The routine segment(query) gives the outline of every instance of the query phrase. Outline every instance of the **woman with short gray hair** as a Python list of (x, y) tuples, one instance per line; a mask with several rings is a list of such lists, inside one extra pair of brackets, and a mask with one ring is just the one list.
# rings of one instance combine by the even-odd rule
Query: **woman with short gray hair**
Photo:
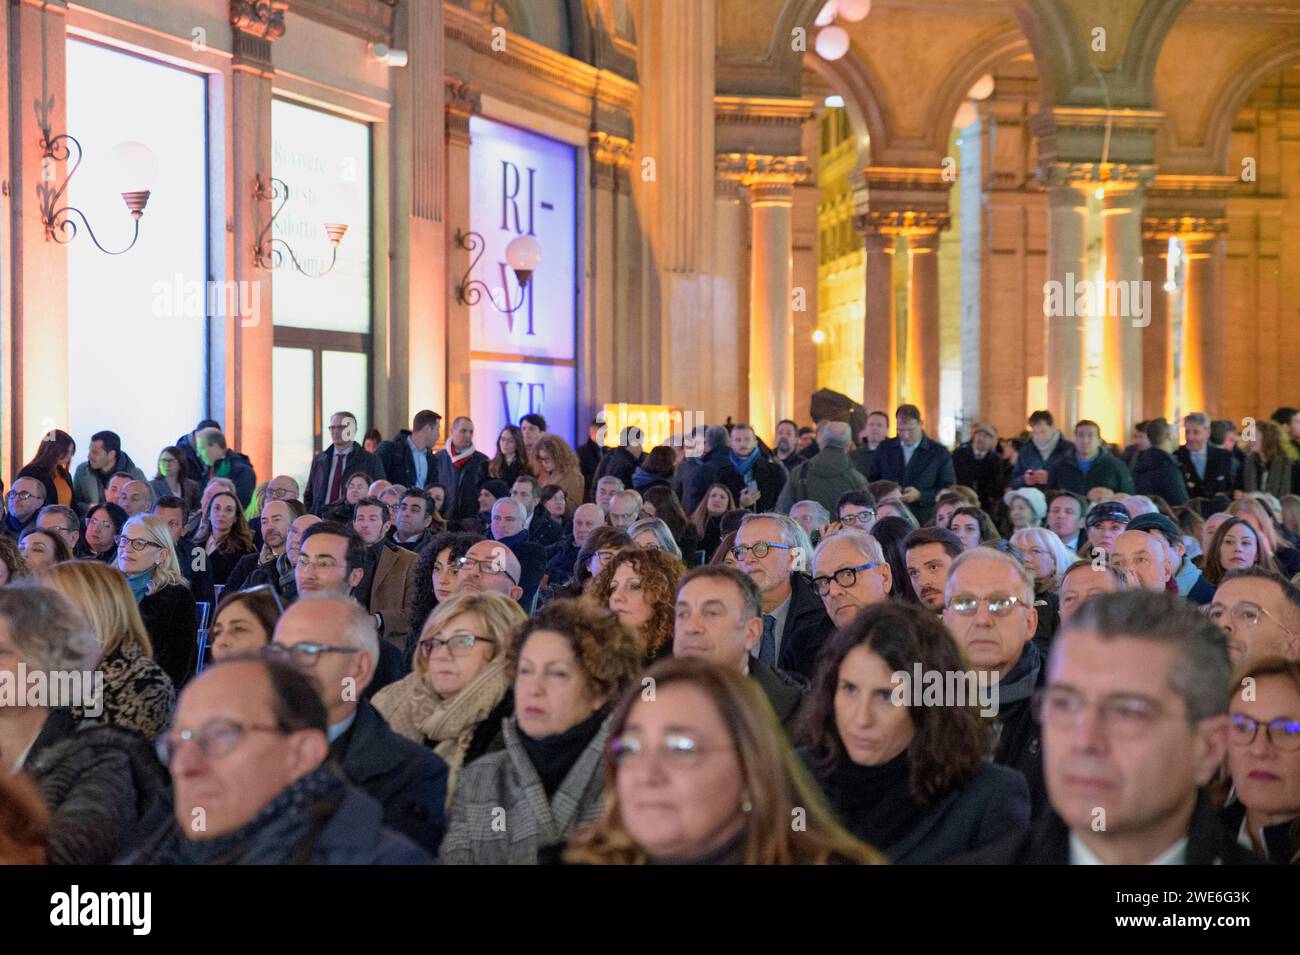
[(638, 546), (657, 549), (681, 560), (682, 554), (671, 530), (665, 522), (657, 518), (641, 518), (628, 527), (628, 534)]
[(22, 706), (0, 706), (0, 776), (23, 771), (35, 782), (49, 811), (48, 861), (54, 864), (100, 865), (110, 863), (123, 846), (123, 842), (165, 788), (166, 776), (143, 737), (133, 732), (88, 721), (79, 723), (70, 708), (77, 705), (87, 717), (102, 709), (102, 677), (96, 667), (101, 649), (85, 618), (67, 598), (54, 589), (33, 585), (0, 589), (0, 681), (16, 681), (27, 690)]

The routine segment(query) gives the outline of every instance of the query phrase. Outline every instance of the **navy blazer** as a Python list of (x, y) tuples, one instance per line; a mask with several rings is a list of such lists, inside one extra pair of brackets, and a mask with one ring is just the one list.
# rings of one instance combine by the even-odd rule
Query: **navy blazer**
[(1232, 451), (1207, 444), (1205, 474), (1204, 478), (1198, 477), (1189, 449), (1184, 445), (1178, 448), (1175, 458), (1182, 472), (1189, 497), (1213, 498), (1218, 493), (1231, 498), (1233, 490), (1241, 486), (1237, 463)]
[(908, 505), (921, 524), (925, 525), (932, 517), (938, 491), (957, 483), (951, 454), (946, 448), (923, 433), (919, 443), (906, 465), (901, 441), (897, 437), (887, 439), (880, 444), (872, 459), (869, 481), (888, 480), (898, 483), (902, 487), (914, 487), (921, 493), (920, 499)]

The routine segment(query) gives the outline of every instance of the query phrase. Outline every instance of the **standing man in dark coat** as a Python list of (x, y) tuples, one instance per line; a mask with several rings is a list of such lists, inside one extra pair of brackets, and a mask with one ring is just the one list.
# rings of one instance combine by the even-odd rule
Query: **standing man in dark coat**
[(888, 438), (889, 424), (889, 417), (884, 411), (876, 410), (868, 414), (865, 426), (858, 437), (858, 447), (849, 454), (856, 469), (865, 476), (870, 473), (872, 459), (882, 443)]
[(997, 432), (993, 425), (986, 423), (976, 423), (972, 429), (970, 440), (951, 453), (956, 483), (970, 487), (977, 492), (983, 509), (990, 514), (1001, 499), (1010, 482), (1011, 464), (997, 451)]
[(1160, 495), (1171, 507), (1186, 503), (1189, 498), (1182, 471), (1173, 455), (1176, 445), (1174, 430), (1165, 418), (1154, 418), (1147, 423), (1145, 432), (1152, 446), (1138, 455), (1133, 471), (1133, 480), (1135, 492), (1142, 495)]
[(1241, 476), (1232, 452), (1224, 448), (1216, 447), (1210, 443), (1211, 423), (1207, 414), (1194, 411), (1184, 417), (1185, 444), (1178, 448), (1176, 457), (1182, 473), (1189, 497), (1210, 499), (1221, 493), (1231, 499), (1232, 492), (1241, 487)]
[(626, 490), (632, 488), (636, 468), (644, 462), (646, 455), (642, 449), (643, 436), (639, 428), (628, 426), (621, 431), (619, 447), (608, 450), (601, 460), (595, 475), (596, 480), (607, 476), (618, 477)]
[(438, 441), (441, 416), (428, 409), (419, 411), (414, 417), (411, 430), (399, 429), (392, 439), (380, 443), (375, 453), (382, 462), (386, 479), (404, 487), (426, 488), (436, 481), (435, 455), (431, 449)]
[(249, 458), (242, 453), (228, 448), (224, 435), (220, 431), (208, 430), (200, 433), (200, 458), (207, 468), (204, 485), (214, 477), (229, 479), (235, 485), (237, 498), (243, 507), (248, 507), (257, 483), (256, 473)]
[(778, 461), (765, 459), (755, 433), (749, 424), (733, 424), (729, 439), (730, 449), (727, 461), (718, 468), (716, 480), (730, 489), (740, 508), (753, 508), (758, 512), (768, 512), (774, 510), (788, 476), (783, 466)]
[(473, 443), (474, 423), (465, 415), (452, 420), (448, 444), (433, 456), (435, 481), (447, 488), (442, 511), (449, 524), (458, 525), (466, 519), (477, 517), (479, 510), (478, 496), (481, 486), (488, 479), (487, 470), (489, 460), (486, 455), (476, 450)]
[(1049, 808), (1036, 826), (955, 861), (973, 864), (1153, 864), (1186, 865), (1249, 864), (1254, 857), (1221, 828), (1205, 788), (1227, 755), (1232, 671), (1222, 632), (1185, 600), (1164, 593), (1136, 590), (1096, 595), (1082, 604), (1055, 639), (1042, 702), (1042, 743)]
[(1036, 410), (1028, 418), (1032, 438), (1020, 448), (1012, 475), (1011, 486), (1015, 488), (1026, 486), (1038, 486), (1041, 490), (1048, 481), (1050, 469), (1075, 451), (1072, 445), (1055, 427), (1053, 414), (1047, 410)]
[(587, 427), (587, 440), (576, 449), (584, 482), (584, 502), (594, 501), (594, 491), (596, 475), (605, 450), (601, 443), (603, 426), (598, 420), (593, 420)]
[(273, 641), (286, 656), (304, 652), (293, 648), (311, 647), (315, 661), (309, 672), (317, 680), (327, 712), (330, 755), (352, 783), (383, 805), (383, 824), (404, 835), (430, 853), (436, 853), (444, 831), (448, 767), (435, 753), (394, 733), (362, 695), (370, 683), (379, 657), (379, 639), (370, 616), (348, 597), (319, 596), (294, 603), (278, 621)]
[(704, 499), (708, 489), (713, 483), (719, 483), (720, 470), (729, 462), (728, 433), (724, 427), (716, 425), (706, 427), (704, 434), (704, 452), (699, 458), (695, 473), (687, 490), (688, 494), (683, 499), (683, 508), (689, 516)]
[(361, 473), (370, 477), (371, 481), (386, 479), (382, 460), (367, 451), (354, 440), (357, 428), (356, 416), (347, 411), (339, 411), (331, 416), (328, 428), (332, 444), (313, 458), (305, 492), (304, 503), (310, 513), (321, 515), (327, 509), (345, 500), (347, 480), (354, 474)]
[(883, 441), (872, 461), (869, 481), (888, 480), (896, 482), (903, 488), (902, 501), (907, 504), (922, 526), (930, 522), (935, 508), (935, 499), (939, 491), (957, 482), (951, 455), (945, 447), (929, 438), (923, 431), (920, 409), (910, 404), (902, 404), (896, 411), (896, 437)]

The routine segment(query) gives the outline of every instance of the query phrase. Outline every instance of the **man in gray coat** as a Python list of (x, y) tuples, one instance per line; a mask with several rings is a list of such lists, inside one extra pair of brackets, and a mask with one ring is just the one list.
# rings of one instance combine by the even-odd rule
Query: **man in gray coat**
[(797, 501), (811, 500), (818, 502), (830, 513), (835, 513), (840, 495), (853, 490), (866, 490), (868, 486), (867, 478), (856, 470), (848, 452), (851, 441), (851, 430), (848, 422), (834, 421), (819, 422), (817, 437), (821, 450), (807, 462), (793, 466), (776, 504), (776, 511), (786, 515)]

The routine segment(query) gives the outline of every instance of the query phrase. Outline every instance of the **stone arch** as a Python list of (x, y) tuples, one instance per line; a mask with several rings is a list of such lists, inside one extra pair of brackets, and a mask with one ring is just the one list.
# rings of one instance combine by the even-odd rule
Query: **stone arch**
[[(893, 138), (893, 122), (888, 106), (876, 92), (879, 86), (868, 66), (850, 50), (841, 60), (830, 62), (824, 61), (814, 53), (807, 55), (805, 66), (818, 74), (843, 98), (858, 149), (859, 166), (868, 165), (870, 155), (879, 155)], [(870, 144), (869, 152), (862, 147), (861, 136), (865, 133)]]
[(945, 152), (954, 117), (971, 86), (985, 73), (991, 73), (1004, 62), (1027, 52), (1032, 55), (1031, 45), (1020, 30), (1006, 30), (997, 33), (982, 41), (955, 65), (946, 78), (938, 94), (931, 102), (927, 124), (928, 139), (941, 156)]
[(1234, 119), (1237, 113), (1261, 83), (1269, 76), (1300, 62), (1300, 37), (1252, 53), (1233, 71), (1231, 78), (1223, 87), (1209, 114), (1205, 139), (1207, 158), (1213, 171), (1223, 174), (1232, 174), (1228, 168)]

